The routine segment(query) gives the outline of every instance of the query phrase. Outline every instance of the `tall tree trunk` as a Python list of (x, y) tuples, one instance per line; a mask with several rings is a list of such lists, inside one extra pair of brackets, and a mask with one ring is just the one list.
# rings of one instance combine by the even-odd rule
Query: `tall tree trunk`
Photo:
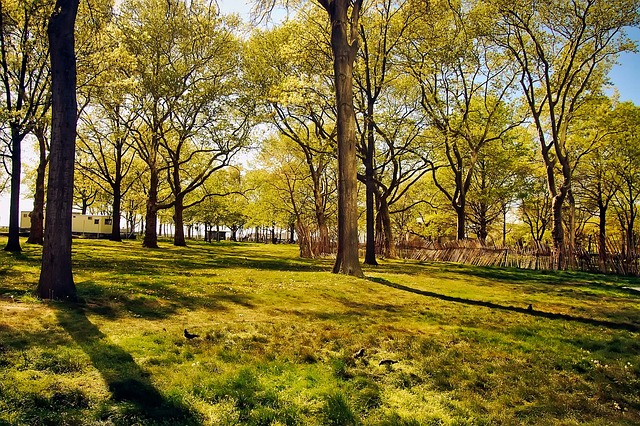
[(30, 214), (30, 220), (31, 224), (29, 236), (27, 243), (32, 244), (37, 244), (42, 245), (44, 240), (44, 215), (45, 197), (46, 193), (45, 186), (46, 170), (49, 159), (47, 153), (47, 146), (44, 126), (37, 126), (35, 130), (36, 137), (38, 141), (39, 151), (39, 162), (36, 173), (34, 200), (33, 210)]
[(180, 194), (175, 197), (174, 214), (174, 222), (175, 226), (174, 239), (174, 246), (186, 246), (186, 243), (184, 235), (184, 197)]
[[(316, 254), (321, 255), (328, 254), (330, 249), (329, 244), (329, 233), (325, 211), (322, 187), (319, 183), (319, 176), (314, 177), (314, 191), (315, 213), (318, 229), (318, 241), (316, 245)], [(293, 243), (293, 232), (295, 225), (292, 223), (291, 228), (292, 232), (291, 236), (291, 240)]]
[(564, 199), (564, 194), (559, 194), (553, 197), (552, 204), (553, 221), (552, 236), (556, 256), (555, 263), (555, 269), (564, 269), (566, 256), (564, 242), (564, 230), (562, 218), (562, 207)]
[[(331, 41), (334, 63), (334, 76), (336, 96), (337, 118), (338, 164), (338, 249), (333, 272), (356, 276), (363, 276), (359, 262), (358, 251), (359, 247), (358, 232), (357, 180), (356, 151), (355, 114), (353, 100), (353, 66), (358, 48), (357, 40), (352, 37), (350, 42), (349, 33), (357, 34), (357, 21), (359, 17), (359, 5), (362, 1), (355, 1), (358, 10), (353, 10), (351, 20), (348, 15), (348, 11), (351, 1), (343, 0), (336, 0), (331, 2), (327, 1), (328, 10), (331, 20)], [(350, 24), (356, 28), (349, 28)]]
[(375, 196), (376, 186), (374, 178), (374, 164), (375, 144), (373, 131), (374, 131), (372, 118), (373, 112), (373, 105), (371, 102), (367, 109), (368, 113), (366, 130), (367, 132), (367, 149), (365, 157), (365, 177), (366, 199), (366, 246), (364, 263), (368, 265), (379, 265), (376, 259), (375, 212)]
[(606, 234), (606, 218), (607, 206), (603, 203), (599, 201), (599, 221), (598, 244), (598, 250), (600, 267), (600, 271), (604, 273), (607, 272), (607, 259)]
[(116, 164), (115, 179), (112, 188), (113, 192), (112, 215), (112, 228), (110, 240), (115, 241), (121, 241), (120, 222), (121, 224), (122, 184), (122, 174), (121, 170), (122, 166), (122, 160), (120, 155)]
[(478, 238), (484, 245), (488, 236), (488, 228), (487, 213), (488, 207), (483, 201), (480, 205), (480, 214), (478, 220)]
[[(293, 222), (289, 224), (289, 244), (294, 244), (295, 242), (295, 222), (294, 224)], [(328, 229), (327, 232), (328, 234)], [(328, 237), (327, 240), (328, 242)]]
[(386, 196), (380, 197), (379, 209), (379, 213), (383, 231), (383, 252), (384, 257), (389, 258), (396, 258), (395, 244), (391, 222), (390, 212), (389, 207)]
[(502, 247), (506, 247), (507, 224), (507, 217), (508, 209), (506, 203), (502, 208), (503, 217), (502, 238)]
[(157, 201), (159, 180), (157, 167), (153, 164), (151, 164), (149, 169), (150, 177), (150, 183), (146, 206), (145, 223), (145, 230), (143, 242), (143, 247), (150, 248), (158, 248), (157, 221)]
[(20, 252), (21, 250), (19, 230), (20, 232), (20, 209), (19, 205), (20, 199), (21, 171), (21, 144), (24, 137), (20, 132), (18, 127), (12, 124), (10, 129), (11, 133), (11, 160), (12, 164), (11, 171), (10, 198), (9, 225), (9, 229), (8, 242), (4, 249), (5, 251), (14, 252)]
[(568, 257), (567, 261), (572, 268), (575, 267), (576, 257), (576, 212), (575, 199), (573, 195), (573, 191), (570, 189), (567, 195), (567, 199), (569, 206), (569, 214), (568, 235), (569, 241), (567, 251)]
[(77, 118), (76, 83), (76, 64), (74, 50), (74, 29), (79, 0), (57, 0), (55, 9), (49, 21), (48, 34), (50, 44), (52, 107), (52, 131), (50, 161), (49, 181), (47, 193), (47, 211), (41, 273), (37, 293), (40, 298), (47, 298), (76, 300), (76, 289), (73, 279), (71, 259), (73, 188), (75, 145)]
[(115, 241), (121, 241), (120, 222), (121, 224), (121, 205), (122, 201), (120, 189), (116, 189), (114, 186), (114, 197), (112, 207), (112, 229), (111, 233), (110, 240)]
[(626, 244), (627, 246), (627, 260), (630, 262), (628, 266), (630, 267), (633, 260), (635, 256), (636, 251), (635, 236), (635, 230), (634, 230), (636, 214), (636, 203), (635, 199), (632, 195), (631, 197), (632, 191), (630, 188), (629, 192), (630, 196), (629, 197), (630, 202), (629, 203), (629, 214), (627, 226)]
[(382, 217), (380, 205), (382, 201), (381, 200), (381, 196), (378, 194), (376, 194), (376, 203), (378, 207), (375, 222), (376, 247), (376, 251), (379, 255), (384, 253), (385, 239), (384, 227)]
[(313, 253), (310, 233), (308, 227), (305, 226), (299, 217), (297, 220), (296, 230), (298, 235), (298, 241), (300, 253), (300, 258), (314, 258)]
[(465, 205), (464, 201), (460, 202), (454, 204), (454, 208), (456, 215), (456, 226), (457, 234), (456, 236), (457, 240), (464, 240), (466, 237), (466, 218)]

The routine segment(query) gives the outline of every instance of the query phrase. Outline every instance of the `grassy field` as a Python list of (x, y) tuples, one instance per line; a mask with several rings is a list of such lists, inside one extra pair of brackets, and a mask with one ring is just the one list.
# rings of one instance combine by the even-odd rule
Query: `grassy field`
[[(166, 241), (160, 250), (141, 249), (139, 242), (75, 241), (75, 278), (81, 300), (78, 306), (40, 301), (31, 296), (38, 279), (40, 247), (25, 244), (23, 254), (0, 253), (0, 424), (103, 425), (165, 424), (250, 425), (640, 425), (640, 295), (623, 287), (640, 287), (640, 280), (572, 273), (546, 273), (384, 260), (381, 266), (365, 269), (365, 280), (330, 274), (331, 260), (300, 260), (295, 246), (192, 242), (189, 248), (175, 248)], [(201, 336), (190, 341), (183, 337), (184, 328)], [(379, 365), (382, 360), (398, 361), (390, 365)], [(364, 357), (352, 356), (364, 347)]]

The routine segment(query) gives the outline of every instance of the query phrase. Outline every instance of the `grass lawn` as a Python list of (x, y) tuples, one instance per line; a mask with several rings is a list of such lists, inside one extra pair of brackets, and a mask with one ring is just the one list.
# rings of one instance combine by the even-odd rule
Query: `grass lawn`
[[(161, 250), (142, 249), (139, 242), (74, 241), (74, 274), (81, 302), (77, 305), (40, 301), (31, 296), (38, 279), (41, 248), (25, 244), (23, 254), (0, 253), (0, 424), (21, 425), (132, 425), (136, 424), (277, 425), (640, 425), (640, 295), (623, 287), (640, 287), (638, 279), (571, 273), (546, 273), (393, 260), (365, 269), (366, 280), (330, 274), (331, 260), (298, 260), (296, 246), (191, 242), (188, 248), (175, 248), (165, 241)], [(182, 334), (185, 328), (201, 336), (188, 341)], [(382, 360), (398, 361), (389, 365), (379, 365)], [(363, 347), (364, 357), (353, 357)]]

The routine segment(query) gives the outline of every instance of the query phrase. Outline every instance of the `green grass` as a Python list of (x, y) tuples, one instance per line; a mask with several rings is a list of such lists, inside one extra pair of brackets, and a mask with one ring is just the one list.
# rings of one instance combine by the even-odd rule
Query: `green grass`
[[(74, 240), (74, 274), (81, 302), (77, 305), (40, 301), (32, 295), (38, 279), (40, 247), (25, 244), (23, 254), (0, 253), (0, 424), (169, 425), (173, 424), (238, 425), (640, 425), (640, 295), (624, 290), (625, 286), (640, 286), (638, 279), (571, 273), (547, 273), (389, 260), (374, 268), (365, 268), (366, 280), (330, 274), (331, 260), (298, 260), (295, 246), (191, 242), (188, 248), (175, 248), (167, 242), (158, 250), (141, 249), (140, 243)], [(184, 327), (201, 336), (188, 342), (182, 335)], [(352, 358), (358, 348), (365, 348), (365, 358)], [(378, 366), (382, 359), (398, 360), (395, 365)]]

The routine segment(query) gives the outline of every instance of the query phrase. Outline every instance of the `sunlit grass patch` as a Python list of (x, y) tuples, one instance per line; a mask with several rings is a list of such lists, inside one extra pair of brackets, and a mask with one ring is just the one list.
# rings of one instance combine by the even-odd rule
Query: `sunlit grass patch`
[[(298, 260), (296, 246), (194, 242), (182, 249), (164, 242), (158, 250), (143, 250), (138, 242), (74, 240), (74, 273), (81, 302), (76, 306), (40, 301), (32, 296), (38, 277), (40, 248), (28, 245), (20, 256), (1, 252), (0, 293), (0, 424), (124, 424), (299, 425), (352, 424), (361, 425), (640, 424), (640, 298), (622, 287), (639, 284), (635, 279), (570, 273), (555, 274), (387, 260), (380, 267), (365, 269), (366, 280), (330, 274), (331, 260)], [(184, 328), (200, 336), (191, 340), (184, 339)]]

